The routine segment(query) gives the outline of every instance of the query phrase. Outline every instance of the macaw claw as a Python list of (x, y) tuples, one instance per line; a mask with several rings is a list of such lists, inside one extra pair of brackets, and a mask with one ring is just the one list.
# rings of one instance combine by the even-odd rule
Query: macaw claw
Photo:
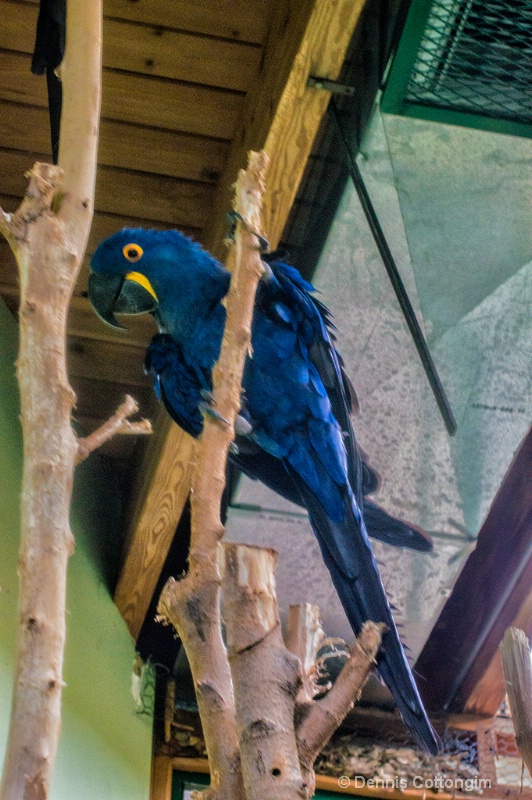
[(207, 402), (202, 402), (199, 404), (199, 408), (203, 415), (221, 423), (226, 426), (229, 426), (229, 421), (218, 412)]

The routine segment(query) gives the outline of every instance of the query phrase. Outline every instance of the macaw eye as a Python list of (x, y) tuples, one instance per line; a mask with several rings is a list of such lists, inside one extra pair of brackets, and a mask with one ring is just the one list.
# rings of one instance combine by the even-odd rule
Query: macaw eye
[(127, 260), (131, 262), (135, 262), (139, 261), (142, 256), (144, 251), (138, 244), (134, 243), (129, 243), (123, 247), (123, 254)]

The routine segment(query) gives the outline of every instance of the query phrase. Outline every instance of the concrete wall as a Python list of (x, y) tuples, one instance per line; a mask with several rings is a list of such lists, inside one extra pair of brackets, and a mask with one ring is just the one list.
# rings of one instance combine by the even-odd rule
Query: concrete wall
[(532, 261), (530, 170), (524, 169), (532, 155), (530, 140), (411, 119), (376, 114), (361, 149), (359, 164), (397, 264), (430, 345), (431, 352), (458, 423), (457, 435), (449, 439), (352, 184), (348, 184), (314, 280), (333, 311), (338, 330), (338, 345), (359, 394), (362, 410), (354, 422), (358, 440), (383, 480), (376, 500), (392, 513), (420, 525), (432, 534), (436, 547), (431, 555), (392, 551), (384, 545), (374, 545), (385, 586), (404, 623), (403, 637), (417, 656), (463, 565), (498, 489), (532, 419), (532, 322), (531, 309)]
[[(67, 602), (67, 645), (65, 657), (62, 734), (50, 798), (54, 800), (145, 800), (149, 795), (151, 719), (137, 716), (130, 690), (134, 648), (126, 627), (111, 599), (104, 577), (113, 548), (112, 541), (116, 535), (119, 510), (113, 490), (113, 476), (96, 454), (78, 470), (75, 483), (72, 522), (77, 547), (70, 563)], [(17, 610), (17, 557), (19, 533), (19, 501), (22, 458), (17, 389), (14, 371), (17, 331), (13, 319), (0, 300), (0, 764), (3, 760), (9, 719)]]

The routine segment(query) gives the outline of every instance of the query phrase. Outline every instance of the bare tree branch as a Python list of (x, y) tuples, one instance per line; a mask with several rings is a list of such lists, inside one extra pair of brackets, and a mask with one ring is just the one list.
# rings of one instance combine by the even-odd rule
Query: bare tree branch
[[(37, 163), (31, 171), (28, 192), (15, 215), (0, 214), (0, 227), (16, 255), (20, 280), (20, 341), (17, 371), (20, 389), (24, 450), (24, 463), (21, 502), (21, 522), (19, 623), (11, 719), (0, 793), (1, 800), (47, 800), (59, 738), (65, 622), (66, 566), (74, 545), (69, 520), (73, 470), (78, 449), (70, 418), (75, 399), (66, 374), (66, 321), (69, 302), (80, 267), (92, 219), (99, 115), (102, 1), (68, 0), (67, 28), (68, 64), (63, 71), (64, 95), (61, 168)], [(59, 216), (60, 197), (65, 200)]]
[(214, 397), (217, 411), (228, 423), (206, 418), (192, 488), (192, 527), (188, 574), (180, 581), (169, 581), (162, 592), (158, 610), (160, 615), (172, 622), (184, 644), (192, 671), (211, 770), (211, 787), (205, 793), (206, 797), (218, 800), (244, 800), (238, 740), (236, 733), (232, 681), (221, 631), (219, 546), (224, 532), (219, 516), (220, 503), (225, 481), (225, 465), (229, 446), (234, 436), (234, 422), (240, 409), (241, 379), (245, 360), (251, 342), (251, 326), (256, 288), (263, 271), (255, 230), (260, 232), (260, 214), (267, 157), (262, 153), (250, 153), (248, 169), (239, 173), (235, 189), (235, 210), (244, 220), (237, 223), (234, 245), (229, 254), (229, 265), (233, 274), (227, 301), (227, 319), (220, 356), (213, 372)]
[(351, 655), (332, 687), (323, 699), (313, 701), (306, 715), (299, 724), (297, 730), (298, 747), (304, 777), (310, 782), (309, 774), (313, 776), (313, 765), (316, 757), (354, 705), (375, 663), (375, 658), (380, 646), (384, 625), (366, 621), (357, 639), (350, 648)]
[(102, 0), (87, 4), (84, 0), (67, 0), (66, 50), (64, 59), (58, 70), (63, 86), (63, 97), (58, 164), (65, 171), (58, 215), (68, 228), (68, 233), (78, 252), (85, 253), (93, 213), (101, 98), (102, 28)]
[(118, 434), (125, 435), (146, 435), (152, 433), (152, 426), (150, 421), (145, 419), (135, 422), (131, 422), (126, 418), (138, 412), (138, 404), (130, 395), (126, 395), (124, 402), (120, 405), (115, 413), (106, 422), (86, 437), (78, 438), (78, 450), (76, 458), (76, 465), (86, 459), (93, 451)]

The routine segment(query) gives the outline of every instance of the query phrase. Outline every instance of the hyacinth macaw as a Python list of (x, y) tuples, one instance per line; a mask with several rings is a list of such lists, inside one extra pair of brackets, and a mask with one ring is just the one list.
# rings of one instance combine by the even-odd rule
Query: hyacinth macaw
[[(438, 753), (439, 741), (429, 722), (404, 653), (368, 539), (362, 508), (366, 509), (363, 493), (374, 488), (374, 473), (361, 460), (350, 421), (351, 394), (340, 357), (335, 349), (329, 312), (312, 294), (313, 288), (292, 266), (272, 261), (258, 287), (252, 330), (252, 357), (247, 358), (244, 371), (242, 408), (236, 425), (236, 447), (230, 458), (250, 476), (257, 478), (287, 498), (305, 506), (325, 562), (355, 635), (366, 620), (386, 623), (377, 667), (418, 744), (430, 753)], [(148, 348), (145, 367), (153, 375), (156, 392), (176, 422), (193, 436), (201, 435), (204, 413), (217, 414), (210, 401), (213, 366), (220, 352), (226, 313), (222, 302), (229, 289), (230, 273), (197, 244), (177, 231), (124, 229), (102, 242), (93, 255), (89, 280), (89, 297), (98, 315), (109, 324), (120, 327), (114, 314), (152, 313), (160, 329)], [(388, 517), (378, 506), (367, 506), (373, 523), (398, 527), (392, 537), (400, 540), (408, 526)]]

